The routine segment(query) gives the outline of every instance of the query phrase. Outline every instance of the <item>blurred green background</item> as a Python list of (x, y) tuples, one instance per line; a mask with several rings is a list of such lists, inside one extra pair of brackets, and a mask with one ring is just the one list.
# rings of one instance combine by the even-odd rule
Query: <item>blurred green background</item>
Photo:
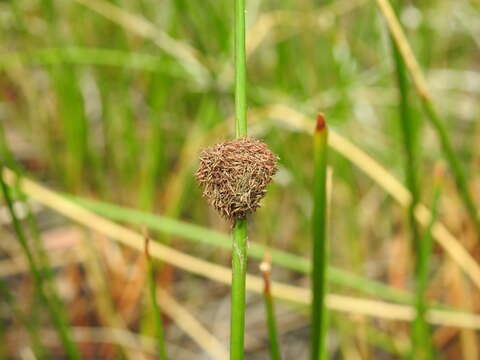
[[(215, 230), (229, 232), (229, 226), (208, 207), (192, 177), (200, 148), (234, 137), (233, 60), (233, 2), (212, 0), (88, 0), (64, 1), (42, 0), (0, 0), (0, 119), (2, 134), (15, 160), (28, 176), (59, 192), (105, 201), (194, 223)], [(267, 143), (280, 159), (280, 169), (262, 207), (251, 221), (249, 239), (309, 258), (312, 202), (312, 130), (316, 112), (324, 112), (331, 130), (353, 143), (385, 167), (391, 175), (404, 183), (404, 156), (399, 118), (399, 100), (391, 43), (386, 25), (374, 1), (248, 0), (247, 19), (249, 133)], [(476, 202), (480, 202), (480, 2), (473, 0), (396, 1), (395, 7), (426, 78), (442, 121), (446, 124), (456, 151), (466, 170)], [(412, 263), (406, 211), (354, 162), (347, 156), (331, 150), (329, 160), (333, 173), (330, 222), (331, 264), (365, 278), (374, 279), (403, 290), (411, 290)], [(139, 253), (110, 245), (100, 236), (78, 227), (40, 206), (35, 213), (49, 255), (93, 247), (109, 302), (101, 305), (91, 299), (103, 296), (98, 287), (88, 285), (91, 274), (81, 262), (69, 261), (57, 268), (56, 278), (73, 324), (107, 326), (100, 313), (103, 305), (123, 317), (126, 329), (149, 336), (152, 332), (140, 295), (126, 300), (122, 296), (122, 278), (115, 266), (136, 267)], [(410, 327), (403, 321), (375, 320), (368, 317), (334, 312), (331, 317), (330, 352), (334, 359), (394, 359), (406, 357)], [(162, 269), (159, 280), (224, 344), (228, 344), (228, 288), (180, 271)], [(478, 290), (439, 247), (434, 248), (428, 297), (445, 304), (473, 312), (479, 307)], [(418, 168), (422, 202), (432, 204), (432, 170), (442, 158), (436, 137), (425, 120), (412, 85), (410, 103), (418, 135), (414, 145), (422, 158)], [(451, 177), (446, 173), (439, 217), (475, 259), (480, 253), (473, 230), (459, 201)], [(304, 311), (280, 302), (278, 320), (285, 359), (307, 358), (308, 319)], [(439, 326), (432, 335), (441, 359), (478, 359), (478, 332)], [(251, 295), (247, 312), (247, 359), (268, 359), (268, 349), (260, 296)], [(5, 307), (0, 309), (5, 358), (27, 358), (22, 349), (29, 346), (21, 326)], [(229, 266), (228, 252), (152, 231), (154, 237), (180, 250), (203, 259)], [(201, 359), (209, 357), (173, 324), (167, 321), (166, 332), (174, 359)], [(32, 290), (28, 274), (3, 275), (26, 313), (38, 312), (28, 295)], [(0, 264), (6, 268), (18, 252), (6, 219), (0, 234)], [(123, 357), (107, 345), (81, 345), (85, 359)], [(306, 277), (273, 266), (273, 278), (301, 286), (308, 284)], [(333, 284), (331, 290), (354, 296), (361, 292)], [(50, 328), (41, 313), (34, 326)], [(250, 271), (258, 274), (258, 260), (251, 260)], [(62, 350), (56, 347), (53, 358), (62, 358)], [(125, 316), (125, 301), (132, 312)]]

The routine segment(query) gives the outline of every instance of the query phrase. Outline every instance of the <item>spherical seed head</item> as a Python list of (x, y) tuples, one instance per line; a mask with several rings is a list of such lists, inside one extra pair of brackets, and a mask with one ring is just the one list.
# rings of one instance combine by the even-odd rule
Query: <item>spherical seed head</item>
[(253, 213), (260, 205), (260, 200), (266, 195), (266, 189), (277, 169), (277, 156), (268, 149), (267, 145), (260, 141), (252, 138), (240, 138), (224, 142), (203, 150), (200, 155), (200, 165), (194, 176), (203, 188), (203, 197), (225, 218), (232, 222), (236, 220), (245, 218), (248, 214)]

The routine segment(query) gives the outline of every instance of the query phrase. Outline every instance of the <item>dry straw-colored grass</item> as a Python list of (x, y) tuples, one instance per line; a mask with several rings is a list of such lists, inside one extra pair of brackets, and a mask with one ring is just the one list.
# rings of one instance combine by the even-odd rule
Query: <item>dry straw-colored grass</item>
[(225, 218), (232, 222), (244, 218), (258, 208), (261, 200), (266, 195), (266, 189), (277, 169), (277, 156), (261, 141), (251, 138), (241, 138), (221, 143), (203, 150), (200, 156), (200, 164), (195, 176), (203, 189), (203, 197)]

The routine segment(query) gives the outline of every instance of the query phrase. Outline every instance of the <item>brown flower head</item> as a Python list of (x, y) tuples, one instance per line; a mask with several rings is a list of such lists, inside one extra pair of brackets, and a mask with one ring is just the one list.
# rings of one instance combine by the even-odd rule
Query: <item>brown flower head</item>
[(203, 150), (200, 156), (200, 165), (194, 176), (203, 188), (203, 197), (224, 217), (232, 222), (238, 219), (243, 219), (249, 214), (254, 212), (259, 206), (260, 201), (266, 193), (266, 188), (277, 169), (277, 156), (268, 149), (267, 145), (260, 141), (252, 138), (241, 138), (224, 142)]

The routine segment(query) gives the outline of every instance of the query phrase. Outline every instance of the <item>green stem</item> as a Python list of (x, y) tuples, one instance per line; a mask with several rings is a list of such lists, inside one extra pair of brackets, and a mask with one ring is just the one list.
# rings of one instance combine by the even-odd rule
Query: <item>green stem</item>
[[(417, 177), (418, 163), (416, 141), (417, 135), (409, 101), (409, 85), (405, 65), (398, 48), (393, 39), (391, 39), (393, 59), (394, 58), (397, 80), (400, 97), (399, 102), (400, 123), (403, 137), (403, 148), (405, 155), (405, 165), (406, 181), (407, 187), (413, 197), (408, 207), (408, 220), (411, 239), (412, 249), (415, 249), (415, 276), (418, 282), (421, 275), (421, 265), (424, 260), (423, 243), (420, 238), (419, 231), (415, 217), (415, 210), (420, 200), (420, 191)], [(430, 336), (428, 333), (428, 327), (425, 317), (421, 316), (416, 319), (412, 324), (413, 345), (411, 353), (416, 354), (420, 349), (425, 347)], [(416, 303), (420, 308), (425, 308), (425, 304), (420, 304)], [(423, 329), (426, 331), (416, 331), (416, 329)], [(423, 300), (422, 296), (416, 300)]]
[(311, 340), (311, 360), (327, 359), (326, 339), (327, 327), (327, 310), (325, 302), (327, 290), (327, 282), (328, 246), (326, 229), (327, 225), (326, 177), (327, 161), (327, 143), (328, 133), (323, 115), (318, 115), (317, 120), (317, 125), (314, 137), (314, 205), (312, 223), (313, 221), (313, 243), (312, 292), (313, 296), (311, 314), (312, 329)]
[[(240, 219), (235, 222), (233, 230), (232, 261), (231, 315), (230, 360), (242, 360), (244, 357), (244, 339), (245, 317), (245, 296), (247, 261), (247, 223), (246, 219)], [(243, 137), (247, 136), (246, 102), (246, 64), (245, 41), (245, 0), (235, 0), (235, 115), (236, 137)]]
[(246, 61), (245, 38), (245, 14), (246, 10), (245, 5), (245, 0), (235, 0), (235, 103), (236, 137), (243, 137), (247, 136), (246, 103)]
[(416, 315), (413, 325), (413, 335), (412, 359), (423, 359), (428, 360), (433, 358), (433, 351), (430, 325), (426, 322), (426, 313), (428, 309), (428, 305), (426, 299), (426, 293), (428, 286), (429, 263), (432, 251), (432, 229), (437, 220), (438, 214), (439, 201), (441, 192), (441, 188), (440, 181), (437, 181), (434, 191), (432, 209), (432, 215), (430, 221), (418, 247), (418, 251), (417, 272), (415, 301)]
[(465, 207), (471, 218), (477, 231), (477, 235), (480, 234), (480, 220), (478, 211), (470, 193), (465, 175), (462, 166), (455, 153), (451, 144), (448, 131), (443, 123), (439, 118), (431, 102), (428, 98), (422, 97), (421, 102), (424, 110), (428, 118), (432, 124), (439, 138), (444, 155), (448, 162), (454, 176), (458, 190)]
[(415, 217), (415, 209), (419, 202), (420, 196), (420, 192), (418, 184), (417, 170), (418, 159), (416, 149), (416, 130), (410, 107), (409, 100), (408, 80), (406, 74), (405, 65), (400, 55), (396, 44), (392, 41), (392, 47), (396, 68), (398, 86), (400, 94), (400, 123), (402, 131), (403, 141), (403, 147), (405, 154), (405, 164), (406, 180), (407, 186), (411, 194), (412, 198), (408, 208), (408, 214), (412, 240), (414, 245), (418, 244), (419, 240), (419, 232), (417, 223)]
[(245, 318), (246, 271), (247, 265), (247, 232), (246, 219), (237, 220), (234, 226), (233, 233), (232, 264), (231, 309), (230, 360), (240, 360), (244, 358), (244, 340)]
[(33, 277), (35, 287), (39, 295), (46, 306), (52, 319), (54, 325), (57, 330), (59, 337), (69, 358), (75, 360), (80, 360), (80, 353), (76, 345), (72, 339), (67, 322), (63, 315), (59, 309), (58, 304), (50, 299), (44, 288), (44, 284), (42, 275), (29, 246), (28, 242), (23, 232), (19, 221), (13, 207), (13, 202), (9, 192), (9, 189), (3, 179), (3, 166), (0, 162), (0, 184), (12, 221), (13, 227), (21, 247), (27, 259), (28, 266)]
[(157, 299), (156, 274), (155, 266), (150, 256), (148, 247), (149, 241), (148, 237), (146, 237), (145, 246), (145, 253), (147, 261), (148, 281), (149, 294), (150, 298), (150, 302), (153, 314), (155, 329), (155, 333), (157, 344), (157, 351), (158, 359), (163, 360), (167, 360), (168, 358), (166, 351), (165, 338), (162, 317), (161, 311)]
[(278, 340), (278, 334), (275, 313), (273, 298), (271, 293), (270, 274), (271, 265), (270, 261), (264, 260), (259, 267), (262, 272), (264, 281), (264, 290), (263, 294), (265, 306), (266, 314), (266, 319), (269, 337), (269, 343), (271, 359), (274, 360), (281, 360), (279, 341)]

